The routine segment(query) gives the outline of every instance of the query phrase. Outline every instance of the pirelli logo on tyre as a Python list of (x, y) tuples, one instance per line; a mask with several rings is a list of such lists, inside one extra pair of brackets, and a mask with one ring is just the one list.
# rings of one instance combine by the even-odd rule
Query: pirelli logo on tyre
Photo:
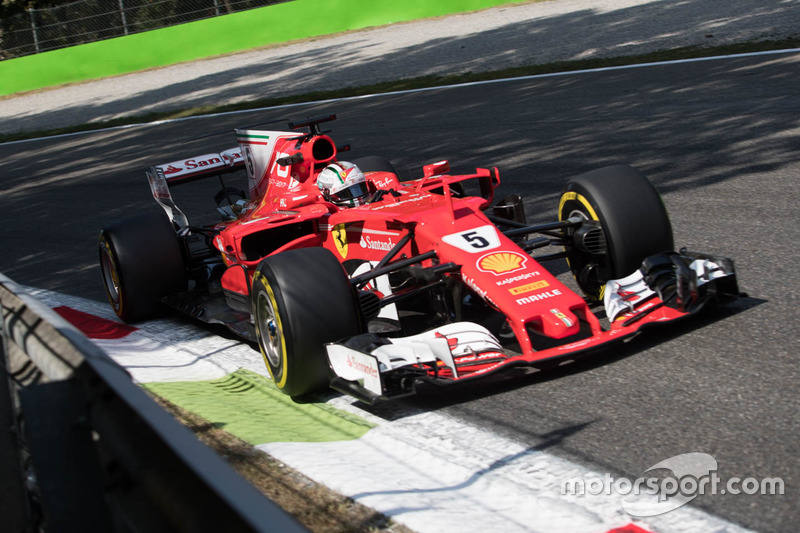
[(484, 272), (490, 272), (498, 276), (504, 274), (523, 269), (528, 257), (516, 252), (495, 252), (483, 256), (478, 260), (476, 264), (479, 269)]
[(508, 289), (512, 295), (517, 295), (533, 291), (544, 288), (549, 286), (549, 282), (543, 280), (515, 287)]

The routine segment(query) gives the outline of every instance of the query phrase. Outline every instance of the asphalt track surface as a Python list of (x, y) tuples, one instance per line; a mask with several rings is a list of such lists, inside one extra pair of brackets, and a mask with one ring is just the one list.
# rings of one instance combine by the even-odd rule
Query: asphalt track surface
[(798, 279), (800, 224), (796, 209), (800, 145), (800, 52), (515, 80), (255, 112), (1, 145), (0, 224), (4, 252), (0, 258), (0, 272), (23, 284), (99, 300), (103, 299), (96, 248), (98, 230), (109, 221), (155, 207), (143, 174), (146, 166), (234, 146), (232, 134), (183, 143), (199, 135), (272, 120), (336, 112), (340, 119), (333, 124), (335, 140), (353, 144), (352, 157), (379, 153), (417, 174), (424, 163), (448, 158), (456, 171), (498, 165), (504, 190), (524, 195), (529, 222), (552, 220), (560, 188), (568, 177), (608, 164), (629, 163), (647, 174), (665, 197), (678, 245), (735, 258), (741, 287), (750, 297), (694, 321), (669, 326), (557, 372), (529, 376), (514, 374), (451, 390), (425, 389), (416, 398), (374, 408), (375, 413), (390, 418), (419, 409), (440, 410), (540, 449), (631, 480), (657, 462), (682, 453), (703, 451), (717, 458), (720, 477), (780, 477), (785, 483), (785, 495), (703, 495), (691, 504), (741, 525), (763, 531), (795, 531), (800, 519), (800, 431), (798, 427)]
[(0, 134), (21, 131), (36, 131), (158, 112), (181, 110), (195, 106), (212, 106), (379, 83), (419, 77), (483, 72), (562, 61), (628, 56), (685, 47), (704, 47), (797, 37), (800, 31), (800, 0), (553, 0), (524, 2), (476, 12), (379, 27), (214, 58), (0, 99)]

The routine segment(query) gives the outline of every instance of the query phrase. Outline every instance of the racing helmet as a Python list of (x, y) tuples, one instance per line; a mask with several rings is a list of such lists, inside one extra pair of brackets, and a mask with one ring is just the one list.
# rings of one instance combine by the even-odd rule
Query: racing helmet
[(365, 175), (355, 164), (345, 161), (340, 161), (326, 166), (319, 175), (317, 179), (317, 185), (326, 200), (340, 206), (354, 207), (365, 204), (369, 191)]

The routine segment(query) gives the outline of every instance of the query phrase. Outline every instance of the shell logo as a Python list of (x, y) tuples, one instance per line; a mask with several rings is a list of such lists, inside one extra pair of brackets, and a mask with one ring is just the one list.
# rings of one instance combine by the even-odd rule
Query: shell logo
[(524, 268), (527, 257), (515, 252), (495, 252), (481, 257), (477, 262), (477, 267), (484, 272), (491, 272), (497, 275), (513, 272)]

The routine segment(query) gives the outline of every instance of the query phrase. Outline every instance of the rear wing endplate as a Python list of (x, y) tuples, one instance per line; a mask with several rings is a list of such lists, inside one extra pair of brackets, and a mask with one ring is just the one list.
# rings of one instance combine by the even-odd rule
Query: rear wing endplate
[(161, 205), (172, 222), (182, 229), (188, 226), (188, 220), (185, 214), (177, 207), (172, 198), (169, 187), (174, 186), (209, 177), (218, 176), (245, 168), (244, 160), (240, 147), (235, 147), (219, 153), (213, 153), (153, 166), (146, 173), (154, 199)]

